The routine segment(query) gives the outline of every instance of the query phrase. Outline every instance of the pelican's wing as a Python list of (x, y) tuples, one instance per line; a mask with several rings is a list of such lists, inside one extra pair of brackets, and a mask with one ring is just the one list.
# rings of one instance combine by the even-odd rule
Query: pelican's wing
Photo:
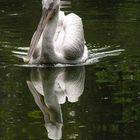
[(75, 60), (82, 57), (84, 52), (84, 41), (85, 43), (84, 35), (83, 26), (81, 18), (75, 14), (71, 13), (66, 16), (63, 16), (61, 15), (60, 21), (62, 21), (61, 28), (59, 30), (59, 35), (57, 36), (56, 45), (56, 51), (59, 52), (63, 53), (63, 57), (68, 60)]

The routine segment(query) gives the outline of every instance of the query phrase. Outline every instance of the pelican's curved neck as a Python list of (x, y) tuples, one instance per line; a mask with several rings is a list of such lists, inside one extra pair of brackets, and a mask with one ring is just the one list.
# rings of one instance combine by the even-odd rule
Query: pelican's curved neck
[(56, 56), (55, 52), (54, 48), (55, 50), (54, 42), (53, 42), (55, 34), (57, 28), (58, 20), (58, 16), (59, 10), (58, 10), (53, 17), (48, 23), (45, 28), (43, 32), (42, 43), (41, 57), (41, 61), (44, 61), (46, 64), (46, 62), (50, 63), (54, 61), (55, 59), (56, 61)]

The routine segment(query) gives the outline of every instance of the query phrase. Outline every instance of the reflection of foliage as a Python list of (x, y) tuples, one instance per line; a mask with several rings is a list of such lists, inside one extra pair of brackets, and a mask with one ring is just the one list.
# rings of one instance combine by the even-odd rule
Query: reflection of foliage
[(0, 120), (3, 120), (8, 117), (8, 113), (4, 111), (0, 111)]
[[(140, 81), (140, 70), (137, 68), (130, 68), (134, 66), (132, 66), (128, 63), (121, 63), (120, 65), (116, 67), (114, 66), (109, 65), (105, 66), (106, 69), (99, 71), (96, 72), (96, 80), (98, 83), (113, 82), (119, 82), (119, 80), (133, 80)], [(132, 61), (131, 63), (133, 64)]]
[(39, 110), (34, 110), (30, 112), (28, 112), (28, 117), (36, 119), (41, 118), (42, 118), (41, 113)]
[(135, 73), (134, 71), (134, 79), (140, 81), (140, 71), (136, 71)]
[(113, 123), (108, 124), (104, 123), (105, 124), (95, 124), (94, 128), (95, 128), (96, 133), (103, 132), (109, 132), (113, 134), (114, 133), (118, 133), (119, 131), (119, 125), (117, 123), (115, 124), (116, 123), (112, 124)]
[(98, 72), (96, 72), (97, 82), (100, 83), (109, 82), (113, 82), (117, 81), (118, 77), (117, 78), (116, 72), (115, 74), (111, 68), (113, 67), (108, 67), (107, 70), (103, 70)]
[(120, 104), (127, 103), (131, 103), (132, 102), (132, 98), (128, 97), (114, 97), (113, 102), (114, 103), (122, 103)]
[[(96, 79), (96, 83), (98, 88), (98, 95), (95, 95), (100, 97), (100, 98), (99, 102), (102, 98), (103, 103), (110, 103), (110, 106), (116, 106), (117, 109), (118, 107), (118, 110), (111, 110), (105, 113), (108, 116), (115, 113), (121, 113), (120, 114), (119, 118), (120, 117), (117, 121), (117, 122), (126, 123), (138, 121), (140, 121), (140, 105), (138, 104), (137, 106), (137, 100), (139, 103), (140, 86), (140, 73), (139, 66), (137, 63), (133, 63), (134, 61), (133, 59), (129, 59), (126, 61), (122, 61), (119, 63), (115, 63), (115, 61), (112, 63), (109, 62), (114, 60), (100, 64), (97, 65), (98, 71), (95, 72)], [(116, 115), (113, 116), (117, 116), (117, 114)], [(120, 106), (120, 110), (119, 108)]]
[(125, 122), (129, 122), (140, 121), (140, 104), (139, 104), (137, 105), (136, 105), (126, 109), (123, 113), (123, 121)]

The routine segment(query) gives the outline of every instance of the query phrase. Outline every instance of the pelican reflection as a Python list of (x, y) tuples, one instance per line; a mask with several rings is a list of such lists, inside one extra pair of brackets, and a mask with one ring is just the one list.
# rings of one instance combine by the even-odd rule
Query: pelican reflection
[(61, 108), (60, 104), (64, 104), (66, 102), (66, 98), (69, 102), (77, 102), (79, 98), (82, 94), (84, 90), (85, 74), (85, 68), (83, 67), (77, 67), (73, 68), (55, 68), (43, 69), (39, 68), (35, 69), (32, 69), (30, 77), (30, 81), (27, 81), (28, 86), (33, 96), (36, 103), (42, 112), (44, 116), (45, 123), (45, 127), (48, 133), (48, 137), (51, 139), (61, 139), (62, 135), (62, 131), (63, 121)]

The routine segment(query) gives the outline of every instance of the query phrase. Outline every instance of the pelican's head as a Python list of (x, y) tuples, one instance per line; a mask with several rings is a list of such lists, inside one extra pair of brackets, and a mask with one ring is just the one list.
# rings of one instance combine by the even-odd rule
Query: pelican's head
[(48, 9), (51, 7), (55, 7), (60, 4), (60, 0), (42, 0), (42, 8), (45, 9), (43, 8)]
[(58, 12), (60, 4), (60, 0), (42, 0), (42, 16), (36, 31), (31, 42), (30, 48), (28, 52), (27, 58), (24, 58), (24, 62), (26, 63), (30, 63), (29, 62), (31, 58), (38, 43), (42, 33), (43, 32), (45, 27), (46, 27), (48, 22), (50, 21), (48, 20), (51, 20), (55, 14), (56, 13)]

